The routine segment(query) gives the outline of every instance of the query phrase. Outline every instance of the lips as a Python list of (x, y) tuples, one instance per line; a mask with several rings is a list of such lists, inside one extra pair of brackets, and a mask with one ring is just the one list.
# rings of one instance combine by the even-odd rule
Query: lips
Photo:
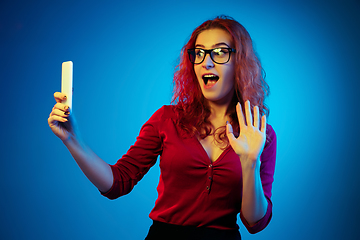
[(203, 74), (202, 77), (203, 80), (205, 85), (205, 88), (210, 88), (216, 84), (219, 79), (219, 76), (215, 75), (217, 74), (209, 73), (205, 73), (207, 74)]

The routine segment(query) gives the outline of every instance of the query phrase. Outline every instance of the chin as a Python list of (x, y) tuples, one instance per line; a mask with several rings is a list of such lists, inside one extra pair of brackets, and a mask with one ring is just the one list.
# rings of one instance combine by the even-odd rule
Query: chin
[(234, 92), (229, 91), (229, 92), (225, 94), (226, 93), (217, 93), (216, 91), (212, 92), (205, 92), (205, 94), (203, 90), (203, 95), (204, 97), (207, 101), (219, 104), (229, 104), (231, 101), (233, 97)]
[(204, 98), (208, 101), (216, 103), (225, 102), (227, 101), (225, 100), (229, 99), (225, 96), (215, 96), (211, 94), (208, 94), (204, 95)]

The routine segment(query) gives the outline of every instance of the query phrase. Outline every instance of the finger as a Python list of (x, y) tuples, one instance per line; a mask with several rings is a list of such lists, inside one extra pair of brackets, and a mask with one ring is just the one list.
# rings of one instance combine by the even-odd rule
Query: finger
[(66, 100), (66, 95), (63, 93), (59, 92), (55, 92), (54, 95), (54, 99), (55, 97), (56, 102), (60, 103), (64, 100)]
[(251, 111), (250, 102), (248, 99), (245, 103), (245, 108), (246, 120), (247, 126), (251, 126), (253, 124), (252, 121), (252, 115)]
[(259, 113), (259, 108), (258, 106), (254, 106), (253, 110), (254, 116), (254, 127), (257, 129), (259, 129), (260, 124)]
[[(66, 105), (61, 103), (56, 103), (52, 109), (52, 113), (51, 111), (50, 116), (54, 115), (54, 114), (54, 111), (57, 110), (57, 114), (55, 114), (55, 115), (59, 115), (63, 116), (65, 112), (65, 115), (69, 115), (70, 114), (70, 110), (69, 106)], [(63, 113), (59, 113), (58, 111), (60, 111)]]
[(263, 115), (261, 119), (261, 130), (260, 131), (266, 134), (266, 115)]
[(53, 110), (50, 114), (50, 116), (57, 116), (64, 117), (68, 117), (70, 113), (69, 111), (63, 111), (59, 109), (53, 109)]
[(57, 103), (54, 105), (54, 109), (59, 109), (66, 112), (69, 111), (70, 111), (70, 110), (69, 106), (62, 103)]
[(226, 129), (227, 133), (233, 133), (233, 129), (231, 124), (227, 121), (226, 122)]
[(233, 143), (236, 139), (233, 133), (233, 129), (231, 124), (227, 122), (226, 127), (226, 134), (229, 140), (230, 145), (232, 145), (232, 141)]
[(245, 122), (244, 117), (241, 106), (240, 102), (239, 102), (236, 107), (236, 110), (238, 118), (240, 129), (243, 127), (245, 127)]
[(53, 115), (54, 116), (50, 116), (48, 119), (48, 122), (49, 126), (55, 125), (56, 122), (66, 122), (69, 120), (65, 118), (59, 116)]

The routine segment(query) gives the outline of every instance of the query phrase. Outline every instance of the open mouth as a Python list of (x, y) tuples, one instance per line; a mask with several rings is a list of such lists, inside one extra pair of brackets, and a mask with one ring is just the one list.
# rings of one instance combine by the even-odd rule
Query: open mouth
[(204, 74), (202, 77), (202, 78), (204, 82), (206, 87), (211, 87), (216, 84), (216, 83), (219, 79), (219, 76), (218, 76), (214, 74)]

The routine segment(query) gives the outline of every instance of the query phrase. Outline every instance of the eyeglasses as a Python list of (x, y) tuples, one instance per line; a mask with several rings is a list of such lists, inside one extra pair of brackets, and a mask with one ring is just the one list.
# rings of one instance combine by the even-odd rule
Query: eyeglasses
[(209, 54), (213, 62), (217, 63), (218, 64), (223, 64), (227, 63), (230, 59), (230, 56), (232, 52), (236, 53), (236, 50), (231, 48), (216, 48), (207, 50), (199, 48), (196, 48), (192, 49), (188, 49), (187, 52), (188, 52), (191, 63), (195, 64), (199, 64), (203, 62), (207, 54)]

